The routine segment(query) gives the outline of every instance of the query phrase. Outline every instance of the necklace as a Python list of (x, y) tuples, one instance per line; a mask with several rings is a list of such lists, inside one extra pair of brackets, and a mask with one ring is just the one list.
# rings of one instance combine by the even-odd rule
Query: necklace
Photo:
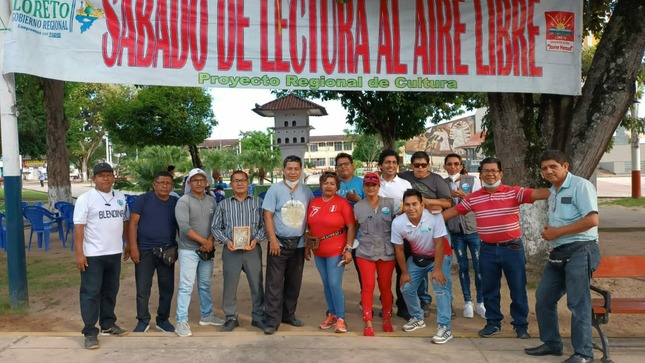
[(103, 193), (96, 189), (95, 189), (97, 192), (101, 197), (104, 201), (106, 206), (111, 206), (110, 202), (114, 199), (115, 195), (114, 191), (112, 191), (112, 198), (108, 201), (103, 195)]

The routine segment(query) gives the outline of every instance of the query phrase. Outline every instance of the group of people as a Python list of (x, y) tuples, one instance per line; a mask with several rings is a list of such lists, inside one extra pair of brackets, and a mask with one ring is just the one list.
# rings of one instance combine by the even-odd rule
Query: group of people
[[(236, 294), (241, 271), (247, 275), (252, 301), (252, 326), (273, 335), (283, 323), (298, 327), (305, 324), (295, 317), (305, 261), (313, 258), (323, 284), (327, 310), (319, 327), (346, 333), (345, 300), (342, 284), (346, 264), (353, 263), (359, 276), (364, 336), (374, 336), (373, 301), (375, 286), (379, 286), (383, 332), (392, 332), (393, 306), (397, 305), (397, 315), (407, 320), (401, 329), (408, 331), (424, 328), (432, 298), (427, 289), (432, 285), (437, 305), (437, 330), (431, 341), (440, 345), (452, 340), (452, 283), (450, 271), (454, 252), (459, 268), (459, 278), (464, 300), (463, 317), (483, 316), (487, 322), (478, 335), (488, 338), (501, 332), (503, 316), (500, 306), (501, 274), (505, 276), (510, 292), (512, 325), (518, 338), (529, 339), (524, 245), (520, 234), (519, 205), (548, 199), (549, 221), (541, 234), (553, 249), (536, 293), (536, 310), (542, 346), (525, 350), (528, 355), (562, 355), (562, 346), (557, 317), (557, 301), (566, 293), (572, 316), (572, 340), (575, 353), (564, 362), (586, 362), (593, 361), (589, 283), (591, 274), (599, 262), (597, 234), (598, 217), (595, 190), (589, 182), (570, 173), (566, 156), (558, 151), (546, 151), (540, 160), (542, 175), (552, 186), (548, 190), (502, 185), (503, 171), (500, 159), (486, 158), (480, 162), (479, 178), (466, 174), (459, 154), (446, 155), (444, 165), (449, 176), (445, 179), (429, 170), (429, 154), (417, 151), (411, 158), (412, 170), (399, 173), (399, 156), (394, 150), (385, 150), (378, 156), (379, 173), (367, 173), (362, 179), (354, 174), (353, 156), (342, 152), (336, 156), (336, 172), (324, 172), (319, 179), (321, 195), (316, 197), (302, 179), (302, 159), (292, 155), (283, 160), (284, 181), (271, 185), (263, 200), (248, 193), (248, 174), (239, 170), (231, 174), (232, 195), (218, 203), (204, 191), (208, 180), (202, 169), (192, 169), (185, 181), (190, 188), (180, 199), (170, 196), (173, 179), (169, 172), (158, 173), (152, 191), (138, 198), (130, 212), (121, 193), (111, 189), (115, 177), (107, 163), (94, 167), (95, 189), (79, 197), (75, 214), (78, 267), (81, 271), (81, 306), (86, 348), (98, 348), (97, 334), (123, 335), (128, 332), (115, 324), (114, 310), (121, 259), (131, 258), (135, 264), (138, 323), (134, 331), (147, 331), (151, 318), (148, 307), (153, 276), (156, 270), (160, 293), (155, 327), (182, 336), (192, 335), (187, 317), (191, 293), (197, 276), (202, 325), (219, 325), (224, 332), (237, 328)], [(215, 245), (222, 244), (223, 284), (223, 320), (214, 315), (210, 289)], [(179, 260), (179, 284), (177, 296), (176, 328), (168, 321), (174, 288), (174, 261)], [(468, 251), (473, 265), (476, 299), (471, 296)], [(267, 242), (266, 278), (263, 282), (262, 244)], [(391, 285), (395, 270), (396, 303)], [(123, 251), (121, 235), (124, 231), (125, 247)]]

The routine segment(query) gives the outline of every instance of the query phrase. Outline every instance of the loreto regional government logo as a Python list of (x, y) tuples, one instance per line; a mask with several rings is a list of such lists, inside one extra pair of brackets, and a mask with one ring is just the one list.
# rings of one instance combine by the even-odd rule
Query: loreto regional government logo
[(81, 33), (87, 31), (97, 19), (105, 18), (105, 15), (103, 9), (99, 9), (93, 6), (91, 2), (86, 0), (87, 1), (81, 1), (81, 6), (76, 12), (75, 18), (81, 25)]
[[(50, 0), (24, 0), (22, 1), (13, 1), (13, 10), (11, 16), (13, 23), (12, 28), (15, 28), (26, 31), (45, 37), (52, 38), (61, 38), (63, 33), (73, 33), (77, 22), (81, 24), (80, 29), (81, 33), (87, 31), (97, 19), (105, 18), (105, 14), (103, 10), (97, 8), (90, 2), (86, 0), (48, 1)], [(5, 26), (6, 19), (2, 19), (1, 27)]]
[(572, 12), (552, 11), (550, 12), (545, 12), (546, 28), (546, 50), (548, 51), (565, 52), (572, 53), (574, 49), (574, 34), (575, 14)]

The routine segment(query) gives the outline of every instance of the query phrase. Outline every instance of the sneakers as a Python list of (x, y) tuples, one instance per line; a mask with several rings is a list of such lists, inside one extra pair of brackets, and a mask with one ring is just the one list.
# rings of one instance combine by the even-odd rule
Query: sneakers
[(424, 320), (416, 318), (417, 317), (411, 317), (409, 321), (403, 325), (402, 330), (406, 332), (411, 332), (418, 329), (427, 327), (424, 321)]
[(446, 343), (452, 339), (453, 337), (449, 328), (443, 325), (439, 325), (439, 326), (435, 335), (432, 339), (432, 343), (438, 344), (442, 344)]
[(130, 333), (126, 330), (121, 328), (117, 325), (116, 324), (111, 327), (107, 329), (102, 329), (100, 333), (100, 335), (105, 336), (113, 335), (118, 336), (124, 336)]
[(135, 328), (133, 330), (134, 333), (143, 333), (149, 330), (149, 324), (141, 321), (139, 321)]
[(474, 307), (472, 302), (470, 301), (469, 301), (465, 303), (463, 313), (464, 318), (474, 318)]
[(479, 330), (478, 335), (485, 338), (491, 337), (491, 336), (499, 334), (501, 332), (501, 328), (497, 326), (487, 324), (483, 329)]
[(428, 317), (430, 314), (430, 307), (431, 303), (421, 303), (421, 308), (423, 311), (423, 313), (424, 317)]
[(526, 326), (515, 326), (514, 329), (516, 333), (517, 338), (522, 339), (530, 339), (531, 337)]
[(97, 335), (87, 335), (86, 337), (85, 335), (85, 340), (84, 345), (86, 349), (93, 350), (99, 348), (99, 343)]
[(347, 326), (344, 319), (342, 318), (337, 318), (335, 326), (335, 333), (346, 333), (347, 331)]
[(165, 320), (161, 321), (157, 321), (156, 324), (156, 328), (161, 331), (170, 333), (171, 332), (175, 332), (175, 328), (168, 320)]
[(383, 321), (383, 332), (393, 332), (394, 330), (394, 329), (390, 320), (388, 319)]
[(367, 336), (370, 337), (376, 336), (375, 335), (373, 327), (369, 326), (370, 327), (365, 326), (364, 329), (363, 336)]
[(334, 326), (336, 325), (337, 320), (336, 316), (335, 316), (331, 314), (327, 314), (327, 316), (325, 320), (319, 325), (319, 328), (324, 330), (329, 329)]
[(210, 315), (206, 317), (202, 317), (199, 322), (199, 325), (203, 325), (204, 326), (208, 325), (219, 326), (223, 325), (225, 322), (224, 320), (217, 317), (213, 314), (210, 314)]
[(191, 331), (189, 323), (186, 321), (180, 321), (182, 322), (177, 322), (177, 326), (175, 332), (179, 337), (185, 337), (192, 336), (192, 331)]
[(477, 313), (481, 318), (486, 319), (486, 311), (485, 307), (483, 303), (477, 303), (475, 307), (475, 313)]

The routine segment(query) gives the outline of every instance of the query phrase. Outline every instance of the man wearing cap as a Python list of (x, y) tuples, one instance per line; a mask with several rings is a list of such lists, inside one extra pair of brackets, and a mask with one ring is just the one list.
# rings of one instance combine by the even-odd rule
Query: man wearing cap
[(191, 191), (186, 193), (178, 200), (175, 210), (175, 214), (179, 230), (179, 284), (177, 298), (176, 320), (177, 324), (175, 331), (180, 337), (187, 337), (192, 335), (188, 319), (188, 310), (190, 303), (192, 290), (197, 276), (198, 291), (201, 313), (200, 325), (221, 325), (225, 322), (214, 315), (211, 293), (211, 280), (213, 272), (214, 242), (214, 237), (211, 232), (211, 224), (216, 207), (216, 200), (204, 192), (207, 182), (207, 175), (202, 169), (194, 168), (189, 173), (186, 179)]
[[(77, 200), (74, 211), (74, 236), (76, 247), (76, 266), (81, 272), (80, 299), (81, 314), (84, 324), (82, 332), (85, 337), (85, 349), (95, 349), (99, 347), (98, 337), (99, 331), (95, 325), (98, 319), (101, 335), (124, 336), (128, 331), (115, 324), (117, 319), (114, 311), (119, 287), (124, 233), (127, 229), (128, 213), (125, 196), (119, 191), (112, 189), (115, 179), (112, 167), (106, 163), (100, 163), (93, 168), (93, 180), (95, 188), (82, 194)], [(124, 253), (123, 258), (128, 259), (128, 255)]]
[(313, 194), (307, 186), (299, 183), (302, 172), (302, 158), (291, 154), (283, 160), (283, 170), (284, 178), (282, 182), (273, 184), (268, 190), (263, 202), (264, 219), (269, 245), (266, 266), (265, 301), (265, 334), (274, 334), (282, 322), (289, 324), (296, 327), (300, 327), (305, 324), (296, 318), (295, 313), (300, 292), (304, 265), (304, 234), (306, 226), (306, 214), (309, 203), (313, 198)]

